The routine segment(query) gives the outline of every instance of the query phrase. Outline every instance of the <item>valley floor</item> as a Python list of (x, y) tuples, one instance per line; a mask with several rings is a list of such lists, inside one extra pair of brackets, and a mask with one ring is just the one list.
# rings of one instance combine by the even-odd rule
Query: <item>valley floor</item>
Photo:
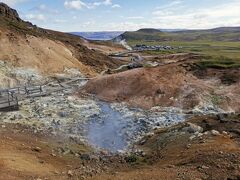
[[(210, 35), (204, 38), (191, 32), (183, 37), (179, 36), (178, 41), (166, 42), (174, 39), (170, 37), (164, 37), (164, 46), (169, 45), (173, 46), (147, 51), (125, 51), (132, 48), (126, 44), (132, 45), (146, 43), (141, 41), (120, 41), (120, 45), (110, 41), (91, 41), (69, 34), (40, 28), (28, 22), (21, 20), (16, 10), (10, 8), (5, 3), (0, 3), (0, 159), (0, 180), (86, 180), (162, 180), (182, 179), (191, 180), (240, 180), (240, 79), (239, 42), (225, 42), (234, 41), (239, 37), (235, 32), (231, 38), (227, 33), (223, 33), (224, 42), (220, 42), (218, 37), (209, 39)], [(214, 31), (224, 30), (222, 28), (208, 31), (213, 37), (220, 35)], [(140, 35), (150, 31), (144, 29), (133, 34)], [(148, 42), (148, 45), (155, 45), (160, 42)], [(14, 108), (15, 111), (9, 111), (9, 107)], [(207, 42), (211, 39), (218, 42)], [(239, 30), (234, 28), (230, 31)]]
[[(127, 155), (110, 155), (103, 152), (99, 153), (90, 153), (89, 149), (83, 145), (76, 144), (61, 137), (38, 132), (37, 134), (32, 128), (26, 126), (7, 124), (1, 126), (0, 159), (0, 167), (1, 179), (99, 179), (103, 180), (108, 179), (167, 179), (238, 179), (240, 176), (240, 140), (239, 131), (240, 115), (226, 115), (218, 116), (199, 116), (192, 118), (186, 122), (172, 127), (158, 130), (155, 133), (148, 136), (136, 146), (144, 150), (144, 154), (138, 153)], [(75, 150), (82, 148), (82, 152), (75, 153)]]
[[(6, 87), (15, 85), (20, 82), (26, 84), (29, 76), (34, 77), (33, 81), (37, 83), (46, 82), (44, 88), (48, 89), (63, 88), (63, 90), (55, 92), (43, 97), (28, 98), (20, 102), (20, 109), (16, 112), (0, 112), (0, 175), (0, 180), (24, 179), (97, 179), (101, 180), (110, 179), (128, 180), (137, 179), (223, 179), (240, 179), (240, 124), (239, 105), (240, 101), (239, 94), (239, 68), (226, 69), (204, 68), (199, 67), (198, 60), (191, 54), (175, 54), (168, 56), (159, 56), (156, 60), (159, 64), (155, 67), (145, 67), (144, 61), (143, 67), (114, 74), (103, 75), (88, 81), (74, 81), (78, 78), (85, 78), (77, 69), (67, 69), (61, 74), (57, 74), (53, 77), (42, 77), (34, 71), (27, 71), (23, 69), (14, 68), (3, 62), (0, 71), (5, 77), (2, 82)], [(115, 153), (93, 147), (98, 145), (102, 148), (117, 147), (122, 140), (126, 140), (126, 146), (130, 144), (128, 151), (123, 148)], [(11, 79), (9, 72), (15, 73), (15, 79)], [(115, 140), (116, 133), (120, 139)]]

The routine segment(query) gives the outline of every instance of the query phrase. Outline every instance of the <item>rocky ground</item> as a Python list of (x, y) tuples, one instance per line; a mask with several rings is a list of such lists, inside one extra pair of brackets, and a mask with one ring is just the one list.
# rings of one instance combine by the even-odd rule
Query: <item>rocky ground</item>
[[(193, 107), (184, 109), (180, 106), (174, 106), (179, 102), (170, 95), (168, 101), (175, 102), (167, 107), (159, 105), (147, 109), (130, 106), (129, 101), (123, 102), (115, 102), (103, 101), (95, 96), (91, 96), (83, 91), (77, 93), (78, 89), (85, 89), (89, 84), (85, 85), (87, 80), (75, 81), (70, 80), (85, 77), (77, 69), (66, 69), (61, 73), (46, 77), (35, 70), (16, 68), (1, 61), (2, 84), (7, 87), (19, 84), (38, 83), (44, 83), (43, 91), (61, 88), (44, 97), (27, 98), (21, 101), (19, 111), (13, 112), (0, 112), (0, 118), (1, 147), (0, 170), (3, 179), (150, 179), (231, 179), (238, 179), (240, 174), (239, 163), (240, 158), (239, 151), (239, 115), (235, 112), (231, 114), (215, 104), (211, 101), (205, 101)], [(172, 64), (166, 66), (172, 66), (181, 74), (190, 72), (187, 78), (194, 77), (194, 81), (190, 79), (192, 83), (205, 81), (208, 86), (217, 83), (221, 83), (222, 71), (207, 71), (208, 75), (202, 76), (198, 70), (193, 67), (187, 71), (189, 65), (176, 63), (176, 67)], [(234, 89), (225, 96), (236, 98), (234, 102), (238, 102), (237, 90), (238, 80), (228, 84), (222, 84), (222, 88), (215, 90), (219, 92), (227, 88)], [(164, 68), (158, 67), (150, 69), (144, 69), (145, 73), (157, 71)], [(142, 70), (138, 69), (123, 73), (127, 74)], [(95, 81), (99, 82), (99, 78), (90, 81), (90, 85)], [(108, 78), (119, 74), (102, 77)], [(167, 95), (173, 91), (165, 91)], [(143, 93), (147, 94), (146, 88)], [(110, 85), (112, 81), (107, 81)], [(228, 101), (228, 105), (233, 102)], [(192, 96), (183, 96), (188, 98)], [(178, 88), (171, 86), (170, 88)]]
[[(240, 116), (239, 68), (222, 69), (210, 68), (202, 69), (197, 66), (198, 56), (191, 54), (179, 54), (156, 56), (133, 54), (121, 60), (108, 57), (108, 54), (123, 51), (123, 47), (109, 42), (91, 42), (69, 34), (42, 29), (20, 19), (17, 12), (0, 2), (0, 85), (1, 89), (20, 86), (26, 86), (43, 85), (43, 94), (34, 97), (24, 96), (19, 103), (20, 107), (18, 111), (10, 112), (0, 112), (0, 180), (25, 179), (43, 180), (66, 179), (132, 179), (240, 179), (240, 148), (239, 144), (240, 134), (239, 130)], [(121, 66), (133, 61), (136, 57), (141, 63), (141, 68), (126, 71)], [(98, 75), (102, 72), (112, 72), (117, 74), (107, 75)], [(84, 77), (95, 77), (100, 76), (89, 81)], [(125, 71), (120, 73), (115, 70)]]
[[(117, 74), (109, 75), (93, 79), (88, 82), (80, 71), (74, 68), (66, 68), (61, 72), (47, 77), (39, 71), (29, 68), (18, 68), (8, 62), (0, 61), (0, 80), (2, 88), (24, 85), (44, 84), (43, 92), (51, 91), (52, 93), (42, 96), (22, 99), (19, 111), (11, 112), (0, 112), (0, 168), (1, 179), (123, 179), (236, 179), (240, 178), (239, 129), (240, 117), (238, 113), (239, 105), (239, 77), (234, 75), (239, 73), (238, 69), (224, 70), (212, 69), (200, 70), (194, 65), (195, 59), (186, 63), (186, 59), (180, 60), (175, 55), (167, 60), (165, 65), (161, 66), (136, 69)], [(223, 77), (231, 77), (227, 79)]]
[(113, 174), (105, 174), (94, 177), (94, 179), (238, 179), (240, 174), (239, 163), (240, 158), (239, 149), (239, 133), (231, 130), (236, 128), (236, 122), (239, 122), (239, 115), (225, 115), (217, 116), (198, 116), (190, 119), (185, 123), (174, 126), (170, 128), (158, 130), (141, 141), (139, 142), (138, 147), (142, 149), (145, 153), (133, 154), (125, 158), (126, 162), (131, 166), (121, 168)]
[(45, 132), (36, 132), (34, 128), (17, 124), (2, 124), (0, 128), (1, 130), (0, 154), (1, 154), (0, 166), (1, 178), (6, 179), (160, 179), (236, 179), (240, 178), (239, 129), (238, 125), (240, 120), (238, 114), (221, 114), (223, 115), (201, 116), (196, 116), (183, 123), (167, 128), (158, 129), (149, 134), (135, 145), (138, 150), (134, 152), (125, 154), (110, 154), (105, 151), (101, 151), (95, 152), (84, 144), (78, 143), (73, 139), (66, 139), (64, 136), (49, 134)]
[[(179, 59), (181, 60), (177, 61), (176, 55), (171, 57), (177, 62), (158, 66), (154, 68), (145, 67), (119, 73), (96, 78), (88, 82), (81, 91), (81, 92), (94, 94), (101, 99), (112, 102), (127, 102), (130, 106), (139, 107), (146, 109), (149, 109), (155, 106), (168, 107), (175, 107), (187, 110), (199, 109), (201, 111), (219, 110), (221, 109), (227, 112), (239, 112), (240, 102), (239, 91), (240, 79), (239, 68), (220, 69), (212, 68), (202, 69), (196, 65), (199, 59), (188, 58), (182, 61), (182, 54)], [(172, 58), (168, 55), (168, 59)], [(172, 60), (165, 60), (171, 62)]]
[(13, 64), (14, 66), (35, 69), (45, 74), (50, 75), (61, 72), (66, 68), (75, 68), (80, 69), (83, 74), (89, 77), (93, 77), (107, 68), (117, 68), (123, 62), (117, 61), (107, 56), (111, 50), (115, 51), (121, 50), (122, 47), (107, 43), (99, 43), (86, 40), (78, 36), (66, 33), (49, 30), (38, 27), (30, 22), (26, 22), (21, 19), (17, 11), (9, 7), (8, 5), (1, 2), (0, 5), (0, 44), (1, 42), (0, 51), (0, 59)]

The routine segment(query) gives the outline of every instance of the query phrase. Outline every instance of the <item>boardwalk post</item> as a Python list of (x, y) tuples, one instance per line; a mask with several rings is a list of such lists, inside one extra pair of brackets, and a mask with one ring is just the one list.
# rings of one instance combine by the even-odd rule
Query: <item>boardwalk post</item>
[(17, 107), (19, 107), (18, 98), (16, 95), (16, 103)]
[(42, 87), (40, 84), (40, 93), (42, 93), (43, 92)]
[(8, 103), (10, 107), (10, 100), (9, 95), (10, 97), (9, 93), (8, 91)]

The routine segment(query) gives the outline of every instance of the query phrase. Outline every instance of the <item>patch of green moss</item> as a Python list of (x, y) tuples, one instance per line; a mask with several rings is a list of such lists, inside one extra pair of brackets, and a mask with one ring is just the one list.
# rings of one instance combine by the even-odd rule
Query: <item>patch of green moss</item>
[(214, 105), (218, 105), (223, 101), (223, 97), (221, 96), (216, 95), (212, 95), (211, 98), (211, 100)]
[(220, 69), (233, 68), (240, 68), (240, 60), (236, 59), (226, 58), (228, 57), (219, 56), (221, 57), (208, 57), (198, 62), (197, 64), (201, 69), (212, 68)]

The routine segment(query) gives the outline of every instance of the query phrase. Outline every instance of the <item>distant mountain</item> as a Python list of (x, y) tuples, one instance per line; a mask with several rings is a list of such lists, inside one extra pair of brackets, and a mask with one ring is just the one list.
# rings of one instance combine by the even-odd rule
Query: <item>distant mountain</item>
[(148, 28), (145, 28), (137, 30), (137, 32), (142, 33), (157, 33), (162, 32), (158, 29)]
[(175, 30), (153, 29), (149, 28), (141, 29), (137, 31), (130, 31), (126, 32), (115, 38), (113, 39), (117, 41), (125, 39), (127, 41), (135, 40), (156, 41), (195, 41), (199, 40), (204, 41), (232, 41), (237, 42), (235, 41), (240, 41), (240, 27), (222, 27), (213, 29), (205, 30)]
[(173, 32), (186, 31), (188, 29), (159, 29), (160, 31), (165, 32)]
[[(124, 33), (124, 31), (104, 31), (100, 32), (70, 32), (70, 34), (71, 34), (83, 37), (86, 39), (91, 40), (110, 40), (115, 38), (120, 35)], [(158, 29), (147, 28), (138, 30), (140, 32), (153, 33), (157, 33), (161, 31), (164, 32), (176, 32), (185, 30), (183, 29)]]
[(124, 32), (122, 31), (105, 31), (103, 32), (72, 32), (70, 33), (76, 35), (86, 38), (84, 39), (93, 40), (110, 40), (122, 34)]

